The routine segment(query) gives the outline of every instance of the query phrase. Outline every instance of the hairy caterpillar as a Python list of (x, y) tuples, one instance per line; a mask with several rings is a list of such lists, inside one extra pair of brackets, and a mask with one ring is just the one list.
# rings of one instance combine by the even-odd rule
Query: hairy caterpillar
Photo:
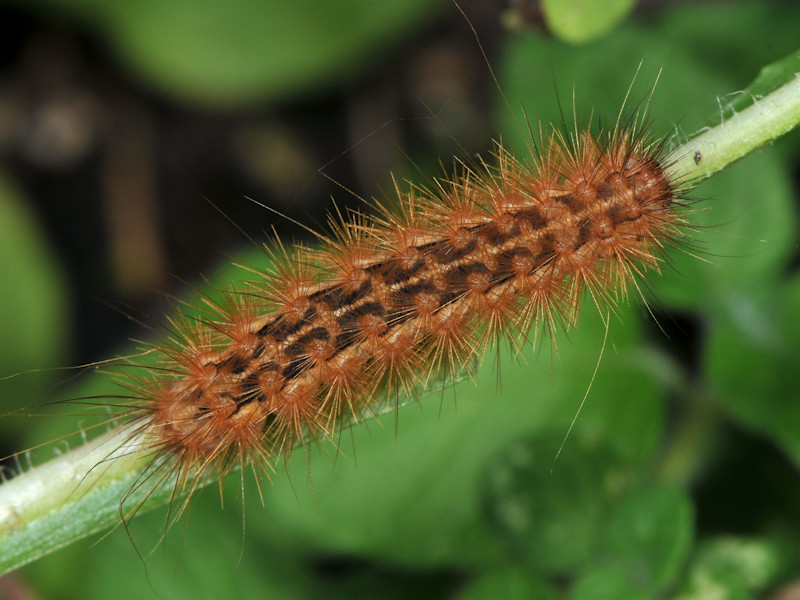
[(400, 212), (336, 223), (337, 237), (315, 252), (301, 246), (278, 259), (278, 267), (247, 290), (231, 293), (226, 303), (213, 309), (220, 315), (173, 323), (180, 335), (155, 366), (155, 376), (134, 379), (128, 386), (134, 392), (133, 411), (141, 415), (145, 443), (170, 473), (174, 468), (179, 486), (212, 470), (224, 477), (232, 465), (268, 467), (308, 436), (316, 440), (337, 439), (342, 423), (357, 422), (399, 394), (410, 395), (418, 385), (446, 376), (453, 377), (487, 348), (506, 341), (517, 347), (539, 327), (553, 328), (574, 325), (585, 292), (602, 308), (637, 285), (634, 276), (659, 265), (661, 251), (681, 236), (681, 188), (663, 161), (661, 148), (634, 129), (617, 126), (606, 133), (579, 132), (569, 141), (557, 133), (541, 139), (539, 153), (524, 163), (498, 148), (496, 162), (482, 171), (470, 169), (433, 189), (400, 193)]
[[(480, 428), (476, 428), (473, 432), (471, 439), (471, 444), (476, 444), (481, 436), (486, 432)], [(467, 400), (465, 403), (463, 396), (463, 392), (459, 391), (459, 395), (458, 402), (460, 409), (463, 418), (463, 412), (469, 410), (464, 406), (467, 405), (467, 407), (469, 403)], [(539, 381), (543, 381), (548, 382), (551, 378), (547, 376), (546, 370), (545, 368), (545, 373), (541, 373), (541, 370), (537, 371), (540, 375), (538, 378), (533, 378), (533, 380)], [(369, 462), (368, 456), (365, 461), (365, 450), (359, 450), (359, 459), (362, 463)], [(429, 436), (428, 438), (419, 439), (422, 444), (424, 439), (428, 439), (424, 443), (429, 444), (435, 443), (434, 436)], [(404, 415), (403, 426), (404, 424), (403, 433), (407, 432), (408, 428), (406, 426), (407, 421)], [(574, 370), (567, 369), (571, 377), (577, 374)], [(520, 414), (523, 405), (517, 405), (515, 409)], [(584, 383), (588, 378), (589, 373), (584, 375), (583, 379)], [(616, 342), (619, 338), (619, 335), (615, 336), (611, 336)], [(504, 387), (509, 386), (505, 377), (504, 378)], [(577, 383), (576, 386), (580, 388), (585, 384), (582, 383)], [(431, 448), (431, 454), (436, 455), (435, 449)], [(597, 348), (596, 346), (593, 351), (596, 359)], [(573, 396), (580, 397), (580, 389), (578, 392)], [(363, 448), (363, 445), (357, 443), (357, 448)], [(430, 489), (435, 491), (436, 487), (432, 485)], [(345, 501), (341, 496), (341, 493), (339, 497), (340, 501)], [(508, 405), (506, 405), (507, 412), (511, 412), (509, 409)], [(560, 344), (560, 348), (564, 348), (564, 344)], [(448, 457), (448, 453), (444, 453), (443, 456)], [(564, 350), (564, 353), (569, 353), (569, 350)], [(568, 410), (573, 411), (572, 407), (569, 407)], [(519, 414), (516, 418), (523, 418)], [(618, 99), (614, 99), (615, 103), (619, 101)], [(629, 78), (629, 72), (625, 77)], [(318, 480), (320, 478), (317, 476), (314, 477)], [(298, 477), (295, 477), (294, 480), (297, 481)], [(576, 377), (580, 380), (580, 375)], [(274, 503), (270, 506), (274, 507), (275, 505)], [(392, 428), (390, 426), (390, 434)], [(613, 112), (609, 114), (616, 114)], [(331, 515), (327, 512), (328, 516)], [(504, 392), (508, 392), (505, 389)], [(547, 387), (547, 384), (544, 385)], [(544, 377), (540, 376), (544, 375)], [(511, 392), (512, 394), (515, 392)], [(367, 520), (365, 517), (365, 521)], [(704, 155), (705, 157), (705, 152)], [(585, 334), (585, 329), (584, 332)], [(543, 361), (546, 362), (548, 361)], [(491, 387), (493, 386), (488, 386)], [(322, 513), (325, 514), (327, 513)]]

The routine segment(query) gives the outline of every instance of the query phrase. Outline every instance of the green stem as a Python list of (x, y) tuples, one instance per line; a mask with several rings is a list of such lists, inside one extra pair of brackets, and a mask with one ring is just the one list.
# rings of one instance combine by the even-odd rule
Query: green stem
[[(146, 465), (143, 455), (140, 436), (131, 437), (125, 427), (119, 427), (69, 452), (20, 474), (0, 485), (0, 574), (16, 568), (71, 542), (103, 529), (107, 529), (120, 523), (119, 501), (132, 487)], [(138, 498), (130, 497), (134, 505)]]
[[(127, 509), (138, 507), (136, 512), (171, 502), (171, 485), (160, 485), (154, 492), (152, 484), (136, 485), (146, 478), (147, 461), (140, 436), (134, 436), (123, 426), (104, 435), (43, 465), (31, 469), (0, 485), (0, 575), (94, 532), (120, 524), (120, 501), (124, 497)], [(671, 175), (682, 180), (696, 182), (712, 175), (749, 153), (778, 138), (800, 122), (800, 78), (796, 78), (716, 127), (710, 129), (673, 151), (668, 159), (674, 161)]]
[(696, 183), (711, 176), (765, 145), (779, 138), (797, 125), (800, 120), (800, 73), (790, 81), (715, 127), (708, 129), (688, 142), (671, 152), (667, 160), (674, 161), (671, 173), (676, 179)]

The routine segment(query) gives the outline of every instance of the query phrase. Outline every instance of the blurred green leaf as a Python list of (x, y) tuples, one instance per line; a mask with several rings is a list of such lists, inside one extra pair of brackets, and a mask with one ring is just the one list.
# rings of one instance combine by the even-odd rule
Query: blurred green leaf
[(565, 41), (576, 44), (585, 43), (601, 37), (609, 32), (632, 11), (636, 0), (542, 0), (542, 7), (549, 29), (557, 36)]
[(798, 360), (800, 353), (800, 278), (796, 277), (790, 282), (777, 288), (765, 288), (755, 292), (729, 296), (725, 312), (720, 313), (714, 321), (707, 351), (708, 376), (715, 396), (721, 407), (746, 426), (767, 436), (779, 444), (800, 466), (800, 404), (797, 400), (797, 391), (800, 387), (800, 372)]
[(230, 107), (283, 100), (302, 92), (312, 92), (353, 77), (361, 69), (374, 64), (434, 13), (441, 4), (430, 0), (333, 0), (322, 2), (314, 0), (118, 0), (38, 0), (37, 7), (57, 10), (62, 14), (84, 20), (113, 50), (130, 70), (150, 86), (178, 101), (210, 107)]
[(693, 540), (693, 510), (689, 498), (683, 493), (675, 489), (661, 485), (653, 485), (628, 496), (616, 505), (605, 535), (603, 555), (605, 560), (613, 563), (626, 573), (627, 578), (650, 597), (674, 581), (690, 552)]
[[(66, 293), (57, 258), (48, 246), (43, 234), (20, 194), (4, 173), (0, 173), (0, 268), (3, 290), (0, 294), (0, 334), (4, 342), (0, 347), (0, 378), (14, 375), (34, 365), (43, 370), (57, 365), (63, 356), (69, 325), (66, 321)], [(0, 414), (39, 402), (55, 377), (55, 373), (34, 375), (23, 373), (4, 382)], [(0, 419), (0, 426), (5, 427), (11, 423), (5, 419)]]
[[(662, 12), (659, 26), (660, 35), (669, 41), (675, 51), (681, 53), (688, 52), (700, 68), (714, 72), (718, 78), (731, 81), (732, 87), (721, 91), (720, 98), (738, 94), (755, 79), (762, 68), (786, 56), (797, 48), (797, 37), (794, 25), (800, 18), (800, 4), (791, 0), (773, 0), (766, 2), (748, 0), (732, 2), (726, 6), (727, 10), (719, 10), (719, 6), (712, 3), (692, 3), (680, 9)], [(707, 111), (717, 115), (715, 123), (719, 122), (717, 106), (711, 97), (703, 102)]]
[(499, 599), (508, 600), (529, 600), (534, 598), (538, 600), (557, 600), (560, 596), (557, 591), (543, 580), (535, 577), (529, 572), (518, 567), (506, 567), (490, 571), (473, 581), (465, 591), (459, 596), (459, 600), (495, 600)]
[(705, 598), (718, 597), (730, 598), (735, 600), (751, 598), (765, 591), (769, 585), (773, 585), (784, 561), (780, 556), (781, 549), (767, 540), (723, 537), (713, 539), (704, 543), (693, 561), (684, 585), (677, 599), (682, 600), (701, 600)]
[(641, 599), (654, 598), (675, 580), (691, 550), (693, 526), (692, 509), (689, 499), (678, 490), (660, 485), (654, 485), (628, 494), (615, 503), (595, 558), (582, 573), (571, 590), (570, 599)]
[(565, 574), (585, 564), (593, 555), (602, 533), (602, 527), (608, 516), (611, 503), (626, 485), (626, 474), (608, 452), (600, 448), (577, 447), (574, 442), (555, 460), (563, 438), (551, 435), (510, 444), (487, 468), (486, 512), (508, 544), (510, 555), (519, 557), (540, 571), (552, 574)]
[(646, 600), (651, 597), (632, 583), (624, 570), (614, 566), (598, 566), (590, 569), (580, 576), (570, 591), (569, 600)]

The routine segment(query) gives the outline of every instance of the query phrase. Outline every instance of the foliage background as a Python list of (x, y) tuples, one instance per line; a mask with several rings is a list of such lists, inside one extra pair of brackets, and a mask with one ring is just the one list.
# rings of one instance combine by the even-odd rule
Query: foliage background
[[(520, 357), (488, 355), (476, 378), (344, 435), (339, 457), (328, 447), (299, 452), (265, 489), (263, 509), (250, 476), (245, 482), (246, 528), (237, 478), (229, 482), (223, 511), (214, 489), (198, 495), (188, 516), (149, 554), (163, 532), (165, 515), (158, 510), (98, 541), (92, 538), (54, 554), (3, 580), (0, 592), (11, 598), (22, 585), (47, 598), (275, 596), (279, 597), (581, 598), (754, 597), (791, 585), (800, 574), (800, 422), (798, 344), (800, 325), (796, 175), (799, 138), (795, 133), (707, 182), (693, 193), (697, 232), (662, 277), (650, 277), (644, 288), (650, 309), (635, 303), (612, 318), (609, 344), (585, 407), (560, 456), (555, 457), (591, 378), (604, 336), (603, 323), (589, 304), (577, 329)], [(436, 158), (489, 152), (491, 135), (526, 152), (526, 119), (571, 123), (573, 97), (581, 125), (593, 114), (612, 122), (641, 62), (632, 99), (642, 102), (663, 67), (652, 101), (652, 131), (679, 142), (709, 123), (765, 66), (795, 51), (800, 10), (793, 2), (643, 3), (582, 45), (570, 45), (547, 34), (547, 22), (580, 33), (581, 19), (520, 3), (512, 14), (500, 3), (464, 2), (512, 109), (502, 103), (465, 20), (449, 3), (401, 2), (129, 2), (43, 0), (1, 6), (4, 40), (0, 86), (0, 270), (5, 277), (0, 302), (0, 363), (5, 373), (87, 362), (130, 351), (125, 337), (149, 335), (124, 314), (152, 324), (169, 306), (157, 289), (183, 296), (186, 285), (231, 259), (256, 265), (260, 254), (202, 198), (206, 197), (252, 235), (274, 225), (287, 240), (304, 232), (243, 199), (247, 195), (304, 223), (323, 223), (333, 193), (338, 205), (359, 206), (356, 196), (391, 196), (390, 172), (419, 181), (442, 171)], [(3, 412), (44, 399), (111, 392), (104, 378), (49, 371), (2, 381)], [(2, 420), (3, 455), (52, 437), (65, 424), (55, 419)], [(228, 267), (213, 277), (218, 287), (242, 273)], [(528, 30), (513, 33), (500, 25), (512, 21)]]

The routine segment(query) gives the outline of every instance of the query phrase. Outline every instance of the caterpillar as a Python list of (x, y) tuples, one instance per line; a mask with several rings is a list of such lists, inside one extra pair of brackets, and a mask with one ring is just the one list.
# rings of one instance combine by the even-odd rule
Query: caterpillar
[(583, 293), (589, 293), (601, 307), (635, 286), (634, 276), (659, 265), (659, 253), (681, 235), (681, 189), (663, 162), (661, 147), (632, 128), (620, 127), (597, 134), (584, 130), (568, 141), (559, 132), (542, 139), (538, 155), (523, 163), (498, 147), (495, 163), (480, 171), (469, 169), (433, 191), (419, 189), (400, 194), (400, 211), (334, 223), (336, 234), (317, 250), (300, 247), (280, 258), (278, 267), (246, 291), (230, 293), (227, 305), (218, 307), (219, 317), (179, 324), (184, 339), (175, 340), (151, 377), (136, 380), (128, 386), (139, 394), (134, 405), (142, 415), (147, 447), (154, 449), (157, 461), (168, 456), (182, 486), (187, 475), (196, 477), (213, 468), (223, 477), (231, 467), (270, 464), (305, 438), (336, 439), (343, 422), (358, 422), (378, 404), (401, 393), (409, 396), (419, 383), (461, 371), (486, 348), (506, 339), (519, 346), (535, 324), (552, 328), (575, 323)]
[[(625, 233), (640, 242), (629, 242), (636, 259), (613, 268), (614, 253), (604, 256), (592, 266), (584, 262), (588, 258), (579, 250), (593, 244), (600, 246), (601, 233), (606, 230), (602, 224), (603, 214), (597, 223), (580, 207), (581, 201), (572, 197), (587, 198), (587, 190), (575, 186), (568, 194), (561, 188), (569, 178), (551, 177), (547, 184), (540, 183), (539, 195), (553, 201), (561, 215), (556, 219), (555, 232), (546, 225), (537, 228), (533, 224), (541, 221), (529, 219), (526, 225), (517, 218), (524, 212), (520, 200), (512, 211), (513, 202), (506, 205), (492, 199), (491, 191), (502, 189), (503, 177), (497, 176), (500, 172), (510, 174), (511, 179), (521, 180), (524, 173), (536, 172), (537, 167), (524, 167), (503, 148), (497, 148), (496, 159), (487, 160), (488, 172), (482, 164), (465, 165), (461, 180), (456, 177), (441, 183), (437, 192), (446, 193), (450, 187), (469, 191), (475, 203), (458, 202), (442, 203), (430, 198), (429, 189), (403, 193), (407, 208), (418, 207), (401, 217), (387, 209), (372, 221), (364, 218), (355, 225), (340, 225), (338, 232), (328, 241), (329, 250), (303, 250), (302, 259), (293, 263), (288, 258), (286, 264), (295, 264), (277, 271), (298, 289), (290, 292), (285, 282), (279, 282), (257, 293), (268, 307), (264, 314), (256, 314), (253, 307), (256, 301), (252, 296), (252, 288), (243, 290), (232, 302), (247, 309), (241, 322), (235, 323), (230, 311), (223, 306), (221, 318), (211, 324), (211, 332), (199, 332), (199, 325), (177, 322), (185, 333), (167, 352), (172, 359), (162, 367), (172, 371), (181, 370), (186, 374), (190, 369), (199, 381), (206, 377), (203, 370), (220, 370), (223, 378), (236, 379), (248, 370), (237, 372), (242, 366), (236, 364), (243, 352), (259, 353), (258, 345), (263, 341), (236, 340), (240, 347), (234, 351), (225, 343), (217, 345), (220, 336), (243, 338), (266, 338), (270, 327), (290, 329), (298, 324), (285, 327), (272, 316), (275, 309), (284, 316), (299, 313), (296, 305), (311, 302), (313, 294), (319, 294), (314, 301), (332, 300), (349, 281), (331, 274), (342, 273), (341, 261), (348, 259), (357, 263), (349, 253), (353, 245), (359, 251), (374, 255), (369, 259), (362, 259), (359, 263), (361, 271), (373, 270), (369, 279), (369, 286), (380, 287), (377, 277), (386, 277), (379, 271), (392, 261), (397, 267), (401, 250), (411, 254), (418, 252), (424, 256), (422, 268), (411, 260), (408, 270), (419, 269), (393, 282), (383, 282), (385, 296), (379, 301), (365, 294), (364, 290), (329, 310), (329, 314), (315, 314), (314, 318), (328, 319), (324, 327), (306, 316), (307, 310), (300, 315), (301, 326), (279, 342), (272, 341), (273, 346), (283, 344), (284, 351), (293, 346), (299, 346), (302, 336), (311, 336), (302, 340), (305, 349), (282, 365), (281, 375), (297, 388), (295, 381), (305, 376), (325, 376), (324, 372), (337, 356), (353, 354), (358, 361), (360, 352), (355, 349), (370, 346), (372, 352), (382, 352), (390, 360), (392, 351), (399, 351), (399, 345), (393, 344), (394, 350), (381, 347), (380, 340), (389, 335), (397, 335), (399, 339), (421, 321), (408, 315), (412, 309), (418, 312), (423, 306), (414, 307), (401, 298), (400, 309), (393, 304), (392, 292), (397, 292), (396, 296), (405, 296), (409, 286), (421, 286), (419, 291), (423, 295), (436, 289), (436, 267), (444, 271), (439, 274), (443, 286), (457, 284), (462, 287), (456, 299), (440, 298), (429, 306), (428, 320), (450, 310), (456, 314), (465, 307), (489, 309), (488, 295), (499, 294), (494, 303), (503, 301), (501, 291), (515, 288), (507, 282), (499, 283), (486, 274), (508, 269), (507, 256), (497, 256), (487, 249), (487, 240), (499, 240), (517, 227), (521, 229), (500, 245), (500, 252), (521, 253), (519, 242), (523, 234), (544, 248), (537, 253), (530, 253), (542, 262), (539, 266), (556, 273), (556, 248), (562, 248), (563, 242), (558, 235), (572, 236), (576, 241), (571, 249), (562, 250), (562, 257), (570, 256), (572, 260), (562, 264), (560, 273), (566, 276), (560, 283), (538, 282), (559, 300), (555, 302), (540, 303), (539, 315), (548, 313), (543, 307), (553, 307), (551, 321), (557, 324), (572, 323), (579, 311), (577, 302), (578, 292), (582, 289), (593, 291), (601, 305), (615, 298), (616, 287), (625, 280), (626, 270), (640, 264), (653, 266), (657, 261), (654, 254), (648, 253), (659, 246), (652, 241), (657, 239), (666, 244), (671, 236), (680, 235), (681, 222), (670, 216), (671, 202), (656, 208), (645, 219), (652, 218), (652, 222), (662, 228), (660, 234), (664, 237), (656, 237), (647, 242), (641, 231)], [(419, 327), (422, 343), (413, 345), (415, 351), (411, 355), (419, 368), (404, 373), (396, 361), (383, 366), (364, 362), (383, 378), (377, 389), (372, 382), (355, 379), (353, 393), (321, 393), (313, 396), (320, 405), (337, 408), (325, 414), (338, 416), (304, 420), (316, 424), (317, 437), (336, 439), (334, 426), (348, 411), (361, 418), (368, 407), (365, 403), (374, 389), (410, 391), (413, 396), (416, 381), (430, 379), (432, 357), (440, 357), (437, 373), (452, 374), (470, 363), (474, 355), (483, 353), (485, 348), (492, 346), (504, 330), (511, 330), (518, 339), (523, 340), (526, 322), (538, 313), (536, 309), (530, 309), (527, 313), (512, 302), (506, 305), (507, 314), (513, 315), (509, 320), (488, 321), (489, 325), (475, 326), (475, 320), (469, 323), (476, 341), (463, 350), (457, 349), (451, 354), (436, 353), (437, 343), (432, 341), (433, 331), (430, 324)], [(150, 436), (148, 443), (150, 449), (171, 448), (161, 456), (165, 459), (161, 473), (170, 473), (175, 464), (181, 465), (187, 469), (178, 471), (177, 477), (180, 481), (183, 475), (205, 469), (218, 469), (225, 473), (231, 464), (235, 464), (242, 453), (236, 451), (236, 444), (225, 446), (228, 450), (223, 452), (219, 443), (230, 432), (219, 425), (234, 421), (222, 421), (213, 426), (211, 417), (197, 416), (210, 412), (202, 409), (196, 412), (188, 417), (172, 414), (162, 416), (156, 427), (147, 427), (145, 433)], [(582, 166), (589, 172), (596, 173), (603, 170), (588, 157), (598, 158), (614, 145), (610, 143), (616, 139), (619, 151), (617, 169), (623, 169), (630, 158), (635, 166), (640, 154), (663, 159), (663, 153), (659, 156), (660, 142), (650, 142), (644, 133), (629, 129), (612, 127), (601, 134), (588, 134), (582, 131), (573, 137), (569, 127), (553, 137), (538, 138), (540, 161), (564, 172)], [(258, 455), (263, 447), (270, 457), (282, 454), (302, 435), (291, 426), (291, 417), (265, 416), (258, 411), (268, 412), (264, 405), (265, 401), (251, 400), (232, 410), (233, 416), (247, 411), (241, 429), (232, 431), (229, 439), (238, 440), (240, 448), (255, 448), (242, 437), (251, 433), (268, 422), (281, 433), (270, 443), (255, 450)], [(662, 164), (663, 160), (655, 160), (655, 167), (645, 160), (632, 170), (634, 180), (646, 180), (645, 184), (629, 183), (628, 193), (639, 196), (651, 189), (661, 189), (661, 198), (673, 196), (677, 188), (672, 180), (662, 174), (669, 171)], [(144, 377), (141, 384), (136, 384), (137, 393), (155, 406), (160, 396), (180, 393), (181, 380), (168, 376), (159, 384), (160, 376)], [(493, 220), (499, 205), (506, 214), (512, 213), (516, 215), (505, 234), (491, 230), (500, 227)], [(329, 342), (337, 328), (345, 330), (334, 337), (334, 345), (340, 334), (344, 336), (340, 349), (335, 345), (333, 354), (323, 358), (325, 354), (323, 332), (313, 329), (326, 329)], [(186, 457), (212, 456), (212, 462), (185, 460), (175, 463), (170, 460), (182, 448), (188, 448)], [(595, 227), (594, 232), (573, 228), (577, 213), (587, 224), (590, 219)], [(607, 206), (604, 217), (614, 223), (614, 218), (620, 216), (620, 206)], [(565, 263), (581, 270), (582, 275), (576, 282), (563, 267)], [(363, 328), (370, 319), (373, 327), (385, 327), (383, 335), (375, 329), (371, 340)], [(429, 233), (434, 224), (438, 230), (452, 227), (451, 238)], [(585, 152), (586, 163), (576, 160), (569, 161), (570, 152)], [(710, 158), (711, 154), (703, 150), (691, 153), (690, 158), (693, 162), (700, 151), (701, 162)], [(315, 358), (313, 367), (308, 344), (316, 345), (316, 351), (322, 352)], [(436, 256), (448, 257), (465, 252), (451, 262), (434, 260)], [(536, 197), (537, 184), (532, 184), (524, 197)], [(464, 213), (453, 224), (446, 217), (458, 211)], [(352, 406), (345, 401), (350, 397), (361, 399), (361, 403)], [(212, 387), (220, 381), (208, 376), (205, 383)], [(221, 394), (211, 394), (218, 396), (220, 413), (225, 409)], [(331, 249), (340, 248), (346, 244), (348, 252), (332, 253)], [(609, 194), (607, 188), (602, 194), (588, 192), (588, 198)], [(552, 198), (544, 191), (551, 188), (558, 190)], [(195, 440), (195, 446), (179, 444), (190, 439)], [(359, 323), (360, 330), (350, 323), (354, 316)], [(424, 232), (412, 232), (408, 225), (416, 226)], [(618, 225), (628, 226), (634, 220), (623, 220)], [(460, 235), (459, 249), (452, 245)], [(392, 394), (379, 396), (391, 402)], [(144, 410), (149, 416), (154, 413), (151, 407)], [(326, 267), (321, 272), (309, 265)], [(557, 204), (556, 196), (568, 201)], [(462, 316), (462, 322), (470, 322), (469, 318)], [(347, 336), (359, 338), (348, 342)], [(336, 280), (336, 284), (329, 284), (330, 278)], [(391, 322), (380, 325), (380, 319)], [(636, 208), (628, 205), (628, 211)], [(598, 281), (609, 284), (601, 286)], [(524, 151), (516, 156), (525, 156)], [(365, 306), (369, 309), (362, 315)], [(409, 235), (412, 242), (403, 235)], [(258, 335), (263, 329), (265, 335)]]

